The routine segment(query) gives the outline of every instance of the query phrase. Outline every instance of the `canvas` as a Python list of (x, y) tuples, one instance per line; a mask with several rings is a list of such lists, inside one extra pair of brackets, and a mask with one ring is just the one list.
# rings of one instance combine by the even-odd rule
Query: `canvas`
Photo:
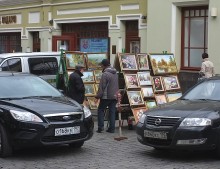
[(95, 96), (96, 94), (95, 88), (94, 84), (85, 84), (85, 96)]
[(155, 100), (156, 98), (157, 105), (159, 105), (167, 103), (167, 100), (165, 95), (163, 94), (159, 94), (155, 95)]
[(87, 98), (89, 105), (90, 109), (93, 110), (98, 109), (99, 104), (99, 100), (98, 100), (94, 97), (87, 97)]
[(164, 86), (166, 91), (171, 90), (180, 89), (179, 80), (178, 82), (178, 78), (175, 74), (175, 76), (169, 76), (163, 77)]
[(130, 105), (132, 106), (137, 105), (143, 105), (144, 103), (143, 98), (140, 91), (127, 91), (127, 93)]
[(93, 71), (84, 71), (83, 74), (82, 79), (84, 83), (94, 83), (95, 82), (94, 77)]
[(149, 87), (145, 87), (141, 88), (142, 93), (144, 98), (154, 97), (154, 94), (152, 86), (147, 86)]
[(147, 100), (145, 103), (148, 109), (149, 108), (150, 109), (156, 107), (157, 105), (155, 100)]
[(124, 74), (126, 85), (127, 89), (135, 88), (139, 88), (139, 84), (137, 79), (137, 75), (135, 74)]
[(170, 102), (175, 101), (176, 100), (182, 96), (182, 93), (181, 92), (177, 92), (175, 93), (166, 93), (167, 101)]
[(66, 65), (67, 69), (75, 69), (75, 66), (79, 64), (82, 65), (84, 65), (86, 67), (84, 55), (83, 53), (65, 52), (67, 53), (65, 54), (66, 60)]
[(143, 72), (137, 72), (137, 75), (140, 86), (151, 85), (152, 85), (152, 81), (150, 73), (150, 71), (145, 71)]
[(138, 66), (139, 70), (149, 70), (149, 68), (148, 55), (146, 54), (137, 54), (137, 56)]
[(176, 64), (175, 59), (173, 54), (150, 54), (149, 57), (150, 55), (150, 60), (154, 75), (166, 74), (177, 73), (178, 73)]
[(94, 70), (94, 74), (95, 80), (96, 83), (100, 83), (100, 81), (102, 74), (102, 70)]
[(136, 59), (136, 56), (133, 54), (128, 54), (122, 53), (120, 54), (119, 54), (118, 58), (119, 56), (119, 58), (121, 70), (138, 70)]
[(136, 124), (139, 120), (139, 119), (143, 113), (147, 111), (147, 108), (145, 107), (138, 107), (140, 108), (136, 108), (132, 109), (132, 112), (134, 116)]
[(87, 64), (88, 68), (101, 68), (101, 65), (100, 64), (103, 59), (107, 59), (107, 54), (105, 53), (87, 53)]
[(164, 91), (164, 89), (161, 76), (153, 76), (152, 79), (153, 83), (153, 87), (155, 92), (159, 92)]

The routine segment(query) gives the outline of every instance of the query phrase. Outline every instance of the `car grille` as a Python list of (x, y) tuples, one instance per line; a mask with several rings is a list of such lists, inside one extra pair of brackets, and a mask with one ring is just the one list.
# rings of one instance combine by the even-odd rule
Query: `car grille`
[(57, 116), (45, 117), (49, 122), (58, 122), (67, 121), (80, 120), (82, 118), (82, 114), (74, 114), (72, 115), (68, 115), (69, 118), (68, 119), (64, 118), (64, 115), (60, 116)]
[[(171, 127), (175, 125), (178, 121), (178, 120), (181, 118), (177, 117), (172, 118), (174, 117), (168, 117), (152, 116), (147, 116), (147, 122), (146, 120), (147, 125), (162, 126), (167, 126)], [(158, 122), (159, 121), (161, 122)]]
[(42, 142), (48, 143), (57, 142), (68, 141), (81, 139), (86, 138), (87, 134), (88, 133), (82, 132), (84, 133), (70, 135), (62, 136), (45, 136), (42, 138)]

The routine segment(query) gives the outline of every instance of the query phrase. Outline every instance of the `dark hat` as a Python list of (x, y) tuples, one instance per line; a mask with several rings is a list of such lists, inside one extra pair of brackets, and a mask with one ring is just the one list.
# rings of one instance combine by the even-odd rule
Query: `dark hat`
[(100, 64), (104, 66), (110, 66), (110, 63), (108, 59), (103, 59), (101, 63)]
[(84, 69), (85, 67), (86, 66), (82, 65), (79, 64), (75, 66), (75, 69), (80, 70), (80, 69)]

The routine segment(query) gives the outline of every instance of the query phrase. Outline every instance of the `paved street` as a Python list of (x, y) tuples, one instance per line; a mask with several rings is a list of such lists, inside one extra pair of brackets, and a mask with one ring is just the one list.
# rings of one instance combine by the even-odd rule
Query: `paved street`
[(71, 149), (66, 145), (55, 147), (39, 148), (35, 148), (27, 150), (20, 150), (15, 152), (14, 156), (6, 159), (0, 159), (0, 169), (45, 169), (49, 168), (54, 169), (103, 169), (109, 168), (114, 169), (132, 169), (136, 168), (147, 169), (197, 169), (220, 168), (220, 161), (210, 152), (199, 153), (179, 152), (161, 152), (157, 151), (152, 148), (142, 145), (137, 141), (135, 131), (127, 129), (126, 123), (122, 130), (124, 137), (125, 135), (128, 139), (121, 141), (114, 140), (115, 137), (118, 137), (118, 133), (111, 134), (106, 132), (99, 134), (95, 133), (92, 139), (86, 142), (82, 149)]

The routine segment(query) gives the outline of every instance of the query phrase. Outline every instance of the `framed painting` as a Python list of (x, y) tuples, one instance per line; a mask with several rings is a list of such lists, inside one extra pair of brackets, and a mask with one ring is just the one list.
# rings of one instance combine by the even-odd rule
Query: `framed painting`
[(98, 109), (99, 104), (99, 100), (98, 100), (94, 97), (87, 97), (87, 98), (89, 105), (90, 109), (93, 110)]
[(67, 69), (75, 69), (75, 66), (79, 64), (82, 65), (84, 65), (86, 67), (85, 61), (84, 54), (79, 52), (65, 52), (66, 64)]
[(150, 109), (156, 107), (157, 105), (155, 100), (147, 100), (145, 103), (148, 109), (149, 108)]
[(119, 58), (120, 66), (122, 71), (125, 70), (138, 70), (136, 59), (136, 56), (133, 54), (120, 53), (118, 56)]
[(164, 87), (166, 91), (178, 89), (180, 89), (180, 86), (177, 75), (173, 75), (175, 76), (168, 76), (162, 77), (164, 83)]
[(94, 70), (94, 75), (95, 81), (96, 83), (100, 83), (100, 81), (102, 74), (102, 70)]
[(96, 93), (98, 92), (99, 84), (93, 84), (95, 85), (95, 89)]
[(149, 56), (154, 75), (168, 74), (177, 73), (178, 73), (178, 72), (174, 56), (173, 54), (150, 54)]
[(149, 98), (154, 97), (154, 94), (152, 86), (149, 86), (141, 88), (142, 93), (144, 98)]
[(148, 85), (152, 85), (152, 81), (150, 73), (150, 71), (146, 71), (144, 72), (137, 72), (137, 75), (140, 86)]
[(138, 108), (134, 108), (133, 107), (132, 112), (134, 116), (136, 124), (139, 120), (139, 119), (143, 113), (147, 111), (147, 108), (145, 107), (140, 107)]
[(128, 98), (129, 100), (130, 106), (139, 105), (143, 105), (144, 103), (143, 98), (141, 94), (141, 91), (127, 91)]
[(165, 94), (158, 94), (156, 95), (155, 96), (155, 100), (156, 98), (157, 105), (159, 105), (167, 103), (167, 100)]
[(137, 54), (137, 58), (138, 66), (139, 70), (149, 70), (149, 66), (148, 55), (146, 54)]
[(96, 95), (95, 86), (94, 84), (86, 84), (84, 85), (85, 87), (85, 96), (95, 96)]
[(101, 68), (101, 65), (100, 64), (103, 59), (107, 59), (107, 53), (88, 53), (86, 54), (87, 58), (87, 65), (88, 69), (90, 68), (92, 69), (95, 68), (93, 69), (97, 68)]
[(181, 92), (177, 92), (175, 93), (166, 93), (167, 101), (170, 102), (175, 101), (176, 100), (182, 96), (182, 93)]
[(160, 76), (153, 76), (152, 78), (154, 91), (156, 92), (160, 92), (165, 90), (164, 89), (162, 81), (162, 77)]
[(93, 71), (84, 71), (83, 74), (82, 79), (84, 83), (94, 83), (95, 81)]
[(140, 87), (138, 82), (137, 75), (135, 74), (124, 74), (125, 81), (127, 89), (138, 88)]

